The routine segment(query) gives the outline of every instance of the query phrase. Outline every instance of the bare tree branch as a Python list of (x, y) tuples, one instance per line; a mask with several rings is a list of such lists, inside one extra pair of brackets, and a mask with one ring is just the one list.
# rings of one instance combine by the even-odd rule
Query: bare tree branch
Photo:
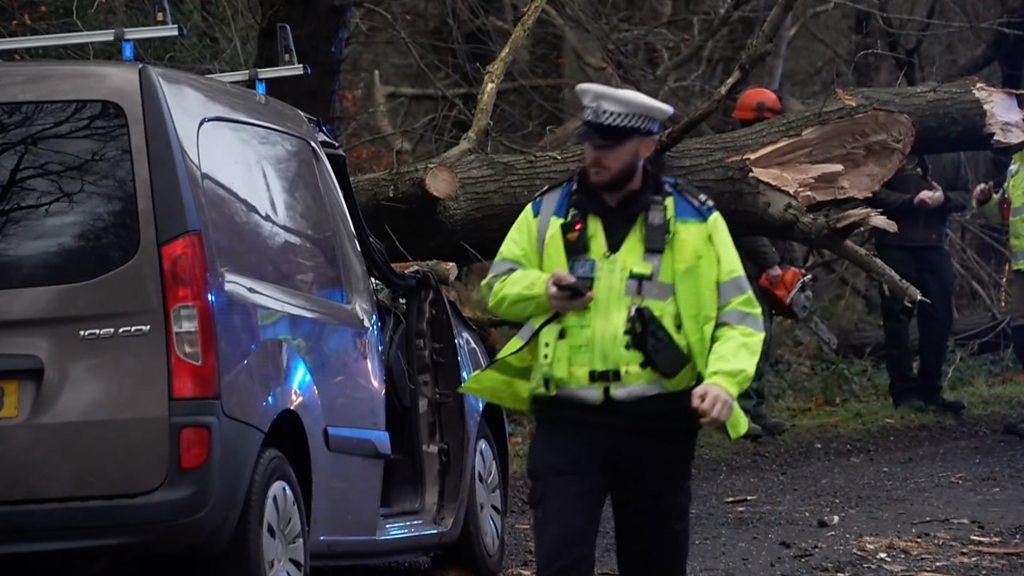
[(547, 0), (532, 0), (513, 30), (508, 40), (492, 63), (487, 68), (480, 90), (471, 126), (457, 145), (439, 157), (437, 162), (444, 164), (456, 161), (469, 152), (475, 150), (488, 127), (498, 90), (507, 69), (519, 48), (531, 30)]
[(721, 104), (732, 90), (749, 75), (751, 70), (771, 53), (773, 40), (790, 12), (796, 0), (779, 0), (760, 29), (751, 39), (729, 77), (699, 109), (665, 134), (659, 146), (658, 153), (663, 154), (679, 143), (682, 139), (711, 115)]
[(405, 32), (392, 17), (388, 12), (370, 3), (358, 3), (359, 6), (369, 9), (385, 18), (391, 24), (393, 28), (403, 41), (417, 65), (424, 73), (437, 90), (465, 113), (469, 116), (469, 112), (465, 107), (460, 100), (452, 96), (426, 65), (422, 61), (415, 46), (412, 41)]
[[(380, 86), (382, 95), (389, 97), (428, 98), (441, 98), (446, 96), (436, 89), (385, 85)], [(504, 82), (497, 87), (498, 92), (536, 88), (569, 86), (573, 84), (572, 80), (562, 79), (536, 79), (512, 82)], [(477, 94), (479, 90), (475, 88), (454, 88), (447, 91), (448, 96), (465, 96)]]

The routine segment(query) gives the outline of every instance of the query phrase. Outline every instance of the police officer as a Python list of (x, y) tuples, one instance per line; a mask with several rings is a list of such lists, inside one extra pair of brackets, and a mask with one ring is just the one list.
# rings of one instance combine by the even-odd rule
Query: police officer
[[(1012, 271), (1009, 282), (1011, 298), (1010, 304), (1011, 330), (1013, 349), (1023, 368), (1024, 366), (1024, 149), (1013, 154), (1003, 187), (998, 194), (998, 201), (993, 202), (993, 193), (991, 184), (979, 184), (973, 192), (974, 203), (983, 208), (998, 207), (1008, 199), (1008, 210), (1004, 214), (1009, 219), (1010, 239), (1010, 260)], [(1007, 422), (1004, 428), (1005, 432), (1024, 438), (1024, 418)]]
[(882, 309), (886, 349), (886, 363), (890, 381), (890, 394), (895, 408), (923, 411), (929, 408), (957, 415), (966, 408), (961, 401), (948, 399), (943, 394), (943, 369), (953, 318), (953, 268), (946, 242), (949, 215), (965, 210), (967, 201), (966, 194), (946, 191), (929, 178), (929, 168), (924, 156), (911, 158), (873, 197), (871, 203), (898, 225), (896, 234), (876, 229), (875, 244), (879, 257), (899, 275), (920, 289), (927, 302), (918, 303), (916, 310), (919, 338), (918, 352), (919, 366), (915, 375), (913, 367), (915, 354), (910, 345), (909, 326), (915, 312), (903, 299), (882, 288)]
[(583, 145), (583, 167), (570, 179), (546, 189), (520, 214), (502, 245), (483, 284), (491, 313), (525, 325), (489, 367), (470, 378), (463, 390), (510, 408), (533, 409), (536, 426), (527, 463), (538, 576), (593, 575), (596, 540), (605, 499), (611, 495), (620, 575), (680, 575), (686, 572), (692, 458), (699, 427), (723, 424), (734, 439), (746, 431), (747, 421), (735, 400), (752, 379), (764, 337), (761, 313), (725, 223), (708, 199), (682, 182), (656, 175), (645, 162), (656, 149), (656, 134), (674, 109), (639, 92), (586, 83), (575, 87), (583, 106), (583, 124), (577, 136)]

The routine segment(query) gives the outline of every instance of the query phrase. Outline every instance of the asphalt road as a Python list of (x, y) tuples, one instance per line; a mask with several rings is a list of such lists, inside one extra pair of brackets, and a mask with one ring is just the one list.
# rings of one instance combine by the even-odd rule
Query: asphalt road
[[(690, 576), (790, 575), (871, 576), (890, 574), (958, 576), (1024, 576), (1024, 441), (1000, 434), (997, 419), (957, 422), (939, 421), (909, 428), (901, 427), (849, 436), (796, 434), (788, 440), (702, 449), (695, 469)], [(120, 556), (62, 558), (54, 556), (32, 560), (22, 574), (62, 576), (122, 575), (174, 573), (163, 560)], [(520, 473), (513, 476), (507, 574), (518, 576), (533, 575), (525, 481)], [(320, 568), (313, 573), (319, 576), (452, 576), (465, 574), (421, 560), (385, 567)], [(612, 520), (607, 512), (597, 547), (599, 574), (616, 574)], [(8, 562), (0, 574), (19, 574)]]

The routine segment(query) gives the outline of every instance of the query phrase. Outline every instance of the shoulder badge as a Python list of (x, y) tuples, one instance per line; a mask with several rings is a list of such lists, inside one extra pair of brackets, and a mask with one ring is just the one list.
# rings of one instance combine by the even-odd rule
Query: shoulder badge
[(565, 180), (541, 189), (533, 198), (531, 205), (534, 217), (539, 217), (545, 202), (555, 202), (555, 210), (548, 215), (555, 213), (562, 217), (564, 217), (568, 207), (568, 193), (575, 184), (575, 175)]
[(666, 187), (671, 189), (676, 197), (675, 207), (676, 219), (683, 220), (707, 220), (716, 210), (713, 200), (706, 194), (698, 190), (686, 181), (675, 178), (666, 178)]

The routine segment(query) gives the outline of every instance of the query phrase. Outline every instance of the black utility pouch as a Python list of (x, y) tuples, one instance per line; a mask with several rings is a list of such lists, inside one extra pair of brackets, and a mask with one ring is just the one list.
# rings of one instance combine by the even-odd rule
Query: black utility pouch
[(677, 376), (686, 366), (689, 362), (689, 358), (679, 347), (668, 331), (650, 309), (642, 306), (636, 308), (628, 321), (626, 333), (630, 338), (631, 347), (641, 353), (644, 359), (643, 367), (652, 369), (666, 378), (671, 379)]

